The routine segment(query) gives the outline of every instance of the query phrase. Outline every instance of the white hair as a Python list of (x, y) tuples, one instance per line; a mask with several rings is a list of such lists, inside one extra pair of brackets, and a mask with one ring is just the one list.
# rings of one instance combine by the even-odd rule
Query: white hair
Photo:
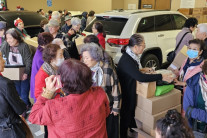
[(75, 17), (71, 19), (71, 24), (73, 25), (77, 25), (81, 24), (81, 20), (79, 18)]
[(200, 32), (203, 33), (205, 32), (207, 36), (207, 24), (205, 23), (203, 23), (196, 26), (198, 27)]
[(60, 18), (60, 13), (57, 11), (53, 11), (52, 14), (51, 18), (54, 19), (55, 19), (59, 20)]

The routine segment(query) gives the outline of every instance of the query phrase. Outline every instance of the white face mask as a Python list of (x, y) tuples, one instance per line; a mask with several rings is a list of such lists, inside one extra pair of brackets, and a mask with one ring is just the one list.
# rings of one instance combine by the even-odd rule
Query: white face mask
[(60, 60), (59, 58), (55, 64), (57, 67), (61, 66), (64, 61), (64, 58), (61, 58)]

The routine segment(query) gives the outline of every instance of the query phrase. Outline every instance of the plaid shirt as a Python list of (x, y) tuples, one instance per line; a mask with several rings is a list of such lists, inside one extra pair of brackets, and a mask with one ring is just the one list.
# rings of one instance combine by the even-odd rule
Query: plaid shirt
[(101, 64), (100, 65), (103, 71), (103, 82), (101, 86), (104, 89), (107, 94), (109, 98), (110, 104), (111, 109), (112, 107), (112, 111), (116, 112), (120, 112), (120, 101), (121, 97), (120, 86), (117, 75), (114, 69), (108, 64), (101, 62)]

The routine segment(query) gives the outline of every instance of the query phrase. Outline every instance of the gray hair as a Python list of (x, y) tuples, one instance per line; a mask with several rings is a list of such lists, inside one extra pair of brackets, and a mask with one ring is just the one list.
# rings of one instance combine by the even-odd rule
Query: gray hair
[(203, 23), (198, 25), (197, 26), (202, 34), (203, 33), (205, 32), (207, 36), (207, 24), (205, 23)]
[(81, 20), (79, 18), (75, 17), (71, 19), (71, 24), (73, 25), (77, 25), (81, 24)]
[(51, 19), (55, 19), (59, 20), (60, 18), (60, 13), (57, 11), (53, 11), (52, 14)]
[(103, 57), (103, 51), (97, 44), (93, 43), (86, 43), (86, 45), (85, 43), (81, 49), (81, 54), (82, 56), (83, 52), (88, 51), (92, 59), (96, 60), (97, 62), (102, 61)]

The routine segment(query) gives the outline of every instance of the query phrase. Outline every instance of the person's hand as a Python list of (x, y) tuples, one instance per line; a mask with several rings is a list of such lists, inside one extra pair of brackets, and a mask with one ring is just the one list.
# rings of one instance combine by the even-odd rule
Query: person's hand
[(71, 28), (71, 29), (67, 32), (71, 35), (75, 34), (75, 30)]
[(167, 82), (170, 83), (172, 82), (174, 78), (172, 77), (172, 73), (167, 73), (169, 74), (162, 74), (162, 80)]
[(28, 75), (27, 74), (23, 74), (22, 79), (23, 81), (27, 79)]
[(54, 76), (56, 75), (52, 75), (48, 77), (45, 79), (46, 86), (46, 90), (50, 92), (50, 93), (54, 93), (57, 89), (55, 86), (55, 84), (57, 80), (58, 79)]
[(146, 73), (153, 73), (154, 71), (154, 69), (152, 68), (144, 68), (140, 69), (141, 72)]
[(182, 86), (186, 86), (186, 82), (178, 81), (176, 78), (174, 81), (174, 85)]
[(120, 113), (112, 111), (111, 114), (114, 114), (112, 115), (116, 116)]
[(179, 76), (179, 70), (177, 68), (176, 70), (172, 70), (175, 75), (178, 76)]

